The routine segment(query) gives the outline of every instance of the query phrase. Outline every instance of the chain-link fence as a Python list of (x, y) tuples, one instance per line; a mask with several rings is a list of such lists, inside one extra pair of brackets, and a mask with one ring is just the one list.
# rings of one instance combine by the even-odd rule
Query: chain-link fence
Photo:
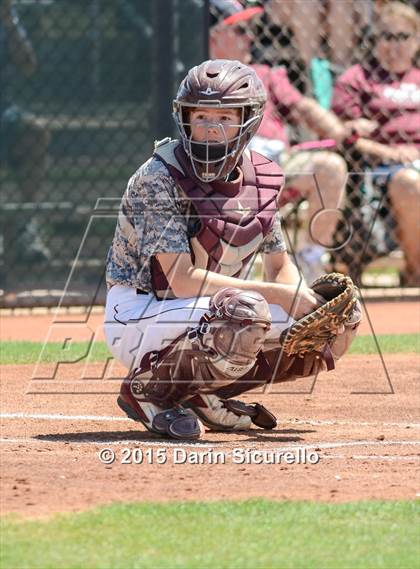
[(206, 58), (207, 15), (205, 2), (200, 0), (0, 0), (0, 112), (1, 284), (3, 305), (36, 302), (36, 295), (44, 302), (57, 303), (57, 297), (64, 288), (72, 268), (71, 284), (67, 294), (68, 302), (90, 301), (101, 279), (107, 250), (111, 242), (115, 226), (115, 213), (108, 219), (102, 211), (100, 224), (95, 206), (99, 198), (120, 198), (129, 177), (151, 153), (154, 139), (175, 134), (170, 105), (177, 85), (189, 67)]
[[(302, 171), (318, 177), (317, 192), (329, 192), (321, 183), (322, 153), (328, 151), (344, 158), (346, 171), (345, 196), (329, 253), (323, 257), (330, 269), (336, 268), (348, 272), (359, 282), (383, 284), (420, 284), (419, 205), (420, 86), (418, 64), (418, 1), (357, 0), (332, 2), (324, 0), (269, 0), (265, 2), (241, 2), (241, 6), (221, 0), (210, 0), (212, 20), (210, 44), (214, 56), (239, 59), (252, 65), (263, 80), (268, 93), (270, 121), (261, 124), (259, 144), (253, 147), (280, 161), (288, 179), (289, 192), (291, 209), (292, 230), (299, 227), (304, 241), (310, 231), (310, 220), (305, 219), (305, 211), (310, 213), (314, 194), (295, 176), (296, 170), (289, 165), (301, 164)], [(343, 123), (347, 134), (341, 142), (334, 145), (334, 123), (318, 109), (333, 110)], [(319, 141), (311, 145), (312, 158), (304, 155), (309, 145), (295, 146), (305, 141)], [(318, 108), (307, 105), (302, 95), (317, 103)], [(379, 279), (373, 275), (379, 270), (381, 274)], [(387, 262), (377, 263), (381, 257)]]
[[(154, 139), (174, 134), (170, 102), (186, 69), (206, 58), (222, 28), (231, 30), (233, 37), (223, 39), (224, 57), (233, 59), (245, 36), (248, 40), (244, 61), (274, 70), (285, 69), (281, 92), (275, 92), (272, 110), (277, 131), (270, 133), (270, 143), (278, 139), (277, 158), (284, 162), (299, 155), (295, 145), (309, 140), (322, 141), (322, 147), (304, 151), (314, 156), (325, 150), (345, 158), (346, 172), (344, 211), (334, 231), (334, 244), (328, 258), (331, 267), (344, 268), (358, 279), (369, 262), (399, 248), (410, 258), (410, 272), (419, 253), (414, 244), (418, 229), (411, 229), (418, 220), (405, 214), (416, 209), (406, 196), (418, 179), (407, 180), (397, 172), (403, 162), (410, 163), (414, 172), (419, 163), (414, 148), (419, 141), (418, 117), (414, 111), (419, 102), (415, 41), (415, 2), (404, 2), (410, 12), (391, 12), (381, 19), (384, 8), (395, 3), (383, 1), (271, 0), (259, 2), (219, 0), (0, 0), (0, 117), (1, 274), (2, 304), (33, 303), (39, 290), (48, 289), (53, 305), (58, 301), (50, 289), (63, 290), (70, 275), (67, 302), (89, 302), (101, 290), (104, 261), (114, 231), (116, 206), (130, 175), (151, 152)], [(345, 141), (334, 141), (324, 115), (302, 116), (301, 100), (316, 101), (320, 110), (334, 109), (347, 128)], [(305, 214), (305, 192), (299, 192), (299, 179), (288, 174), (288, 190), (302, 205), (293, 209), (288, 222), (291, 231), (309, 232)], [(385, 69), (392, 59), (390, 52), (403, 48), (405, 68), (392, 75)], [(394, 174), (403, 179), (393, 190), (404, 195), (404, 208), (394, 203), (389, 189)], [(365, 81), (356, 75), (343, 82), (342, 74), (356, 64)], [(382, 48), (382, 64), (378, 60), (378, 47)], [(375, 99), (375, 89), (383, 94)], [(369, 147), (369, 141), (382, 147)], [(405, 147), (398, 153), (397, 143)], [(336, 92), (341, 84), (341, 99)]]

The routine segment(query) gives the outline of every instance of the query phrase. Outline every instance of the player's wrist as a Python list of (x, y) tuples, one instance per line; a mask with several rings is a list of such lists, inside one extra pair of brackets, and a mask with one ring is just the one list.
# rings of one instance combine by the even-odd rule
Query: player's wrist
[(274, 283), (270, 283), (271, 286), (268, 287), (266, 298), (269, 303), (274, 304), (280, 305), (285, 311), (289, 312), (293, 304), (294, 299), (299, 289), (298, 285), (290, 284)]

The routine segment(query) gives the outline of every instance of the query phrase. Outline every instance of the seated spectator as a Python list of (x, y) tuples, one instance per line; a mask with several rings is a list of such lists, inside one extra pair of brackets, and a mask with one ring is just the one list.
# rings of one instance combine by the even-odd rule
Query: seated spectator
[[(301, 152), (290, 152), (286, 123), (297, 123), (308, 127), (321, 137), (326, 137), (341, 141), (346, 137), (346, 130), (334, 114), (324, 109), (314, 100), (299, 93), (289, 82), (285, 68), (279, 67), (272, 68), (266, 65), (254, 64), (252, 66), (263, 82), (268, 96), (264, 117), (258, 133), (252, 141), (251, 148), (273, 160), (280, 161), (286, 175), (286, 188), (291, 187), (308, 200), (310, 224), (305, 246), (298, 252), (297, 261), (308, 283), (324, 272), (323, 261), (326, 249), (332, 246), (334, 230), (340, 213), (339, 209), (347, 176), (347, 168), (344, 159), (339, 155), (329, 151)], [(241, 28), (237, 21), (244, 18), (229, 18), (212, 27), (210, 34), (210, 54), (212, 58), (236, 59), (249, 65), (250, 55), (250, 38)]]
[(266, 11), (273, 22), (283, 26), (287, 26), (293, 33), (295, 40), (295, 44), (305, 64), (309, 68), (314, 57), (319, 57), (321, 53), (327, 52), (327, 57), (334, 67), (347, 67), (359, 46), (360, 42), (360, 30), (369, 24), (374, 7), (374, 0), (338, 0), (326, 2), (322, 0), (267, 0), (265, 7)]
[(384, 6), (375, 23), (374, 48), (372, 56), (366, 63), (353, 66), (342, 75), (336, 83), (333, 100), (333, 109), (357, 134), (366, 138), (357, 140), (355, 147), (364, 157), (366, 164), (372, 171), (373, 180), (380, 191), (381, 181), (386, 180), (384, 190), (389, 198), (396, 221), (399, 244), (405, 255), (406, 267), (402, 279), (403, 285), (420, 286), (420, 115), (419, 111), (420, 95), (420, 71), (414, 63), (419, 46), (419, 17), (413, 8), (400, 2), (390, 2)]

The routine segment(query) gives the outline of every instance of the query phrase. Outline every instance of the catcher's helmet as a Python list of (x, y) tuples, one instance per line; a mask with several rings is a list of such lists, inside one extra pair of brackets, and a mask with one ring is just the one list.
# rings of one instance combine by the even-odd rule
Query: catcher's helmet
[[(253, 69), (237, 61), (225, 60), (209, 60), (191, 69), (180, 85), (176, 98), (173, 103), (173, 115), (179, 130), (185, 151), (191, 161), (195, 176), (206, 182), (226, 177), (235, 167), (249, 141), (256, 132), (262, 120), (266, 96), (263, 84)], [(238, 126), (238, 134), (233, 138), (228, 140), (223, 124), (217, 124), (223, 142), (197, 141), (192, 140), (189, 115), (192, 108), (206, 108), (229, 109), (236, 108), (240, 110), (241, 117)]]

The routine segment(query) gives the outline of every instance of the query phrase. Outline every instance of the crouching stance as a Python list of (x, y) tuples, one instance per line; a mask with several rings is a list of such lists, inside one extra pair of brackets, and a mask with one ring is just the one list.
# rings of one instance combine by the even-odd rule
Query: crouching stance
[[(197, 327), (189, 329), (160, 352), (150, 352), (143, 357), (139, 367), (133, 371), (123, 383), (118, 403), (129, 416), (136, 420), (140, 420), (149, 430), (176, 438), (197, 438), (200, 434), (200, 426), (194, 415), (185, 411), (182, 406), (199, 394), (203, 397), (231, 384), (246, 374), (254, 367), (271, 324), (271, 316), (267, 302), (259, 293), (241, 291), (232, 287), (216, 293), (210, 301), (209, 311), (205, 313)], [(205, 424), (207, 420), (205, 411), (200, 415)], [(220, 424), (211, 425), (211, 417), (208, 424), (217, 428), (224, 427)]]
[(273, 382), (281, 382), (314, 375), (321, 371), (334, 369), (335, 363), (347, 350), (357, 330), (361, 315), (355, 289), (350, 278), (336, 273), (321, 278), (312, 285), (325, 294), (325, 304), (285, 330), (275, 340), (267, 341), (267, 334), (271, 327), (271, 317), (269, 305), (259, 293), (230, 288), (223, 289), (210, 298), (209, 311), (202, 316), (198, 326), (187, 330), (162, 350), (149, 352), (143, 356), (139, 366), (123, 381), (118, 403), (128, 416), (143, 423), (150, 431), (175, 438), (186, 439), (199, 438), (202, 432), (200, 421), (209, 428), (215, 430), (231, 430), (249, 427), (251, 421), (263, 428), (270, 429), (276, 427), (276, 418), (264, 407), (258, 403), (247, 405), (231, 398), (258, 386)]
[[(123, 382), (118, 402), (127, 415), (155, 433), (179, 439), (193, 439), (201, 436), (203, 425), (216, 430), (248, 429), (252, 423), (264, 428), (274, 428), (276, 418), (260, 404), (247, 405), (232, 398), (257, 386), (273, 381), (288, 381), (334, 367), (334, 362), (344, 353), (361, 320), (354, 288), (349, 278), (335, 274), (323, 277), (308, 287), (287, 254), (277, 203), (283, 184), (283, 176), (278, 166), (259, 154), (245, 149), (261, 122), (266, 97), (262, 83), (252, 69), (236, 61), (215, 60), (206, 62), (192, 69), (181, 84), (174, 106), (174, 117), (180, 132), (180, 140), (166, 139), (156, 144), (154, 155), (131, 177), (121, 205), (114, 239), (107, 258), (107, 296), (105, 334), (110, 350), (131, 372)], [(258, 253), (263, 257), (265, 282), (249, 280), (252, 263)]]

